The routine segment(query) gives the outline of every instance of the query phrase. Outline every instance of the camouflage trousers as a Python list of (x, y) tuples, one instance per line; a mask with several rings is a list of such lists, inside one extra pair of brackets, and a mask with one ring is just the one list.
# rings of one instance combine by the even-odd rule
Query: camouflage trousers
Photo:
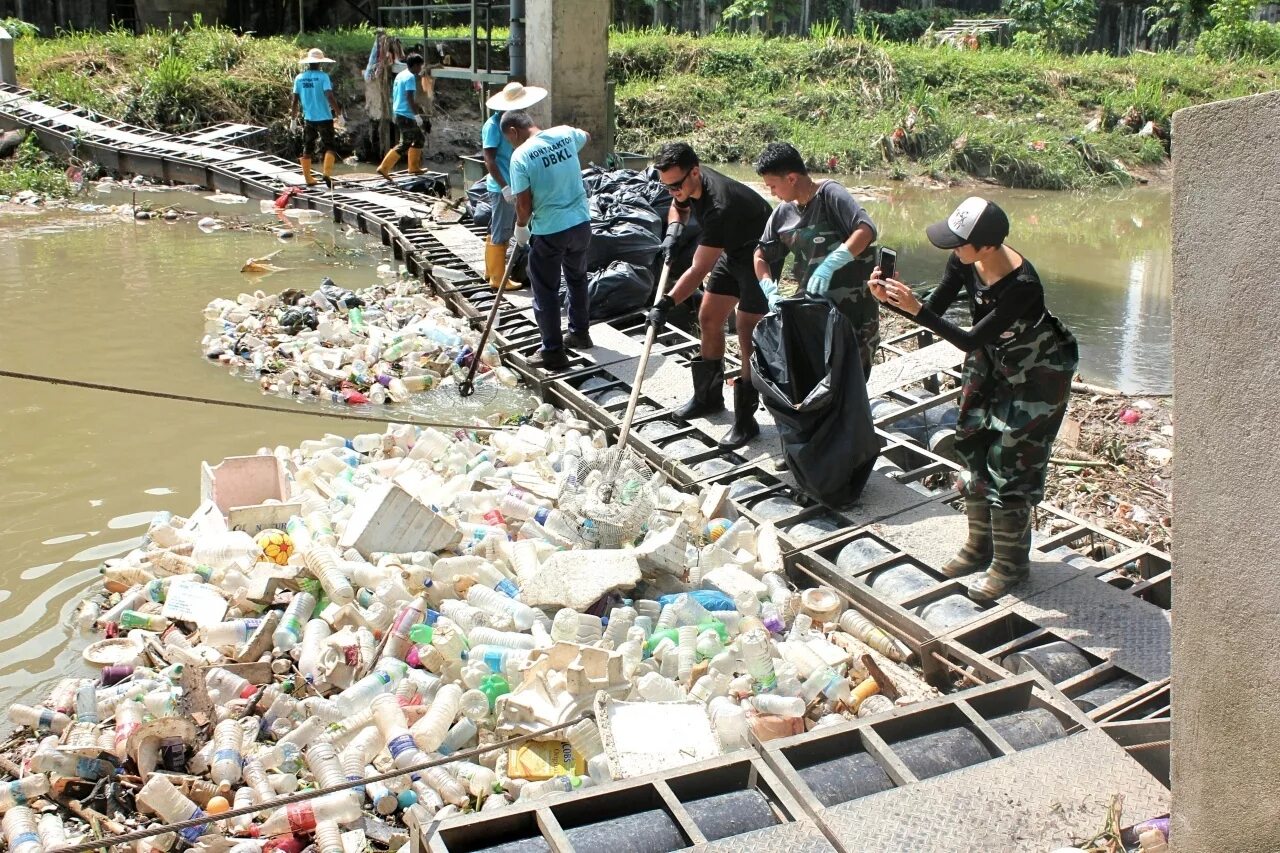
[(1042, 500), (1049, 458), (1069, 400), (1071, 382), (1079, 359), (1075, 337), (1054, 317), (1047, 313), (1037, 323), (1022, 321), (1013, 327), (1014, 337), (1002, 345), (984, 347), (969, 353), (963, 368), (963, 382), (954, 448), (966, 468), (957, 478), (957, 489), (967, 497), (982, 498), (993, 506), (1006, 508), (1033, 507)]
[(870, 273), (870, 266), (866, 276), (861, 277), (862, 285), (848, 288), (831, 287), (826, 294), (850, 324), (857, 342), (864, 375), (868, 379), (872, 368), (872, 360), (880, 344), (879, 304), (865, 284), (865, 279)]

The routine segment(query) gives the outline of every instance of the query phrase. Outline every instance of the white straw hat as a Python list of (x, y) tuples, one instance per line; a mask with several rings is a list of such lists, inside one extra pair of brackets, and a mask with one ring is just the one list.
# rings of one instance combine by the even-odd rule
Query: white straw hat
[(321, 49), (317, 48), (311, 48), (304, 57), (299, 60), (299, 65), (307, 65), (317, 63), (334, 63), (335, 60), (327, 58)]
[(541, 101), (547, 94), (547, 89), (536, 86), (527, 86), (514, 81), (509, 83), (499, 92), (490, 97), (486, 102), (487, 108), (497, 111), (505, 111), (527, 108)]

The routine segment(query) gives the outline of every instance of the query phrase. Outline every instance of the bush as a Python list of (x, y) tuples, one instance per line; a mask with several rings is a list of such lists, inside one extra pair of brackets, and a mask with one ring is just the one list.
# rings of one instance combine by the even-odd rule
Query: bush
[(34, 25), (13, 17), (0, 19), (0, 28), (4, 29), (15, 39), (30, 38), (38, 36), (39, 32), (38, 28)]
[(857, 17), (857, 22), (872, 25), (883, 39), (898, 42), (915, 42), (930, 29), (943, 29), (952, 25), (958, 16), (956, 9), (935, 7), (930, 9), (900, 9), (891, 13), (871, 12), (862, 12)]
[(1280, 25), (1253, 20), (1253, 16), (1256, 5), (1252, 0), (1218, 0), (1209, 9), (1214, 25), (1197, 38), (1195, 48), (1197, 53), (1217, 61), (1244, 58), (1267, 60), (1280, 57)]
[(1086, 38), (1097, 24), (1097, 0), (1006, 0), (1005, 11), (1015, 22), (1019, 29), (1041, 35), (1049, 48), (1061, 51), (1072, 49)]
[(13, 195), (26, 189), (47, 196), (59, 197), (70, 195), (70, 187), (63, 169), (39, 148), (34, 134), (28, 134), (12, 159), (0, 163), (0, 194)]

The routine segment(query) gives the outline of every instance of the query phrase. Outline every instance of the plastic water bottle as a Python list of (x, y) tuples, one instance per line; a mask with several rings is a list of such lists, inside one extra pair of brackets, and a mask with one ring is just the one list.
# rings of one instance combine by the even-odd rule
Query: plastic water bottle
[(72, 722), (69, 716), (46, 707), (34, 707), (18, 704), (9, 706), (8, 715), (10, 722), (17, 726), (25, 726), (36, 731), (50, 731), (56, 734), (61, 734)]
[(728, 751), (750, 747), (749, 729), (744, 710), (730, 698), (722, 696), (712, 699), (709, 708), (710, 719), (723, 749)]
[(308, 570), (321, 584), (330, 601), (340, 605), (350, 604), (354, 599), (354, 591), (349, 580), (341, 570), (343, 561), (337, 551), (332, 547), (320, 545), (309, 549), (303, 555), (303, 561)]
[(316, 606), (316, 597), (306, 592), (300, 592), (295, 594), (283, 615), (280, 623), (273, 634), (273, 644), (279, 651), (289, 651), (299, 644), (302, 636), (303, 626), (311, 618)]
[(671, 701), (682, 701), (687, 697), (684, 688), (657, 672), (650, 672), (642, 676), (636, 684), (636, 690), (643, 699), (648, 702)]
[(243, 789), (251, 790), (254, 804), (261, 805), (271, 801), (276, 797), (275, 792), (269, 780), (267, 772), (258, 758), (251, 758), (244, 763), (242, 770), (242, 775), (245, 785)]
[(440, 687), (426, 714), (422, 717), (409, 729), (421, 752), (435, 752), (443, 740), (459, 712), (462, 689), (455, 684), (446, 684)]
[(401, 608), (393, 623), (383, 651), (384, 656), (403, 659), (411, 645), (410, 632), (413, 627), (423, 622), (429, 607), (426, 593), (417, 596)]
[(163, 632), (171, 623), (168, 619), (158, 614), (149, 614), (131, 610), (125, 610), (119, 617), (119, 624), (122, 629), (129, 630), (138, 629), (158, 633)]
[(80, 723), (96, 724), (99, 720), (97, 709), (96, 687), (91, 683), (86, 683), (79, 688), (76, 695), (76, 721)]
[(379, 660), (376, 669), (337, 696), (335, 700), (340, 710), (347, 715), (355, 714), (360, 709), (369, 707), (375, 696), (394, 691), (396, 684), (405, 677), (408, 667), (407, 663), (394, 658), (384, 657)]
[(345, 825), (360, 819), (362, 811), (359, 805), (344, 792), (335, 792), (321, 797), (290, 804), (270, 815), (260, 828), (261, 835), (271, 837), (288, 833), (307, 834), (313, 833), (319, 821), (330, 821)]
[(333, 633), (328, 623), (318, 618), (313, 618), (304, 625), (302, 642), (296, 650), (297, 654), (298, 671), (308, 683), (313, 683), (319, 675), (319, 668), (322, 656), (325, 650), (325, 640)]
[(242, 752), (244, 737), (239, 719), (225, 719), (217, 724), (214, 731), (213, 740), (215, 745), (210, 775), (211, 779), (223, 791), (229, 790), (232, 785), (241, 780), (243, 759)]
[(78, 778), (88, 781), (94, 781), (113, 774), (115, 770), (114, 766), (106, 761), (78, 756), (72, 753), (51, 749), (39, 748), (30, 760), (29, 767), (37, 773), (55, 773), (61, 777)]
[[(182, 822), (203, 817), (205, 813), (172, 784), (164, 774), (153, 773), (137, 795), (137, 800), (156, 814), (167, 824)], [(195, 844), (198, 838), (208, 830), (209, 824), (201, 824), (177, 831), (181, 838), (189, 844)]]
[(525, 802), (540, 799), (560, 793), (570, 793), (584, 786), (589, 787), (593, 784), (590, 779), (574, 775), (560, 775), (547, 780), (532, 782), (522, 788), (518, 799)]
[(471, 648), (468, 653), (468, 659), (474, 659), (474, 650), (479, 646), (502, 648), (517, 650), (532, 650), (535, 646), (535, 641), (531, 635), (523, 633), (499, 631), (486, 627), (478, 626), (468, 631), (468, 638)]
[(203, 642), (211, 646), (218, 647), (238, 646), (246, 642), (253, 633), (261, 624), (261, 619), (247, 618), (228, 621), (206, 626), (200, 629)]
[(448, 772), (444, 767), (436, 766), (427, 769), (420, 774), (446, 803), (462, 808), (468, 804), (469, 797), (464, 786)]
[(478, 735), (478, 728), (472, 720), (464, 716), (457, 721), (449, 730), (437, 750), (440, 755), (446, 756), (471, 745)]
[(752, 678), (758, 692), (768, 692), (776, 686), (776, 677), (771, 654), (771, 642), (763, 630), (755, 629), (742, 636), (739, 640), (739, 644), (746, 669)]
[(403, 710), (394, 694), (384, 693), (373, 699), (372, 706), (375, 725), (383, 738), (397, 768), (402, 768), (421, 763), (424, 759), (408, 729), (408, 724)]
[(0, 783), (0, 813), (18, 806), (25, 806), (33, 799), (49, 793), (50, 789), (50, 780), (45, 774), (34, 774), (6, 783)]
[(145, 708), (141, 703), (133, 700), (126, 700), (117, 705), (115, 709), (114, 754), (123, 762), (128, 756), (127, 750), (128, 738), (141, 726)]
[(2, 824), (10, 853), (43, 853), (43, 847), (38, 832), (35, 814), (28, 806), (15, 806), (5, 813)]
[(528, 630), (536, 620), (537, 614), (530, 606), (487, 587), (476, 584), (468, 589), (466, 599), (468, 603), (487, 611), (505, 613), (511, 618), (517, 628), (522, 631)]
[[(392, 814), (398, 809), (399, 805), (398, 797), (388, 786), (385, 782), (368, 782), (363, 786), (364, 792), (370, 803), (378, 814), (385, 816)], [(367, 765), (363, 771), (365, 777), (379, 775), (377, 770), (371, 765)]]
[(886, 633), (854, 610), (847, 610), (840, 617), (838, 622), (840, 629), (862, 641), (867, 645), (894, 661), (904, 662), (911, 657), (911, 650), (899, 640)]
[(498, 781), (497, 775), (489, 768), (467, 761), (459, 761), (448, 765), (455, 777), (466, 786), (470, 796), (482, 799), (493, 793)]
[(323, 717), (317, 716), (310, 716), (299, 725), (277, 741), (278, 745), (286, 743), (296, 745), (307, 745), (328, 726), (329, 721)]
[[(336, 822), (328, 820), (318, 821), (314, 833), (315, 848), (318, 853), (344, 853), (345, 849), (342, 840), (342, 830)], [(351, 315), (356, 314), (359, 309), (351, 309)]]
[(43, 815), (39, 818), (37, 829), (42, 847), (47, 850), (68, 845), (68, 839), (63, 819), (59, 814), (51, 812)]
[(802, 698), (767, 694), (751, 696), (750, 703), (758, 713), (776, 715), (791, 718), (796, 718), (804, 716), (806, 705)]

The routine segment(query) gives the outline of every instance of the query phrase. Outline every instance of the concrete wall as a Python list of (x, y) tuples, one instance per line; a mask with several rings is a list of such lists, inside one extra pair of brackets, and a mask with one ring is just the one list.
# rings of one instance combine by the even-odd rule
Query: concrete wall
[(0, 83), (11, 85), (17, 85), (14, 50), (14, 41), (8, 31), (0, 26)]
[(1280, 92), (1181, 110), (1174, 118), (1173, 289), (1172, 297), (1176, 442), (1172, 501), (1177, 511), (1173, 680), (1173, 845), (1176, 853), (1280, 851), (1280, 821), (1275, 818), (1280, 785), (1280, 542), (1279, 379), (1280, 274)]
[(607, 32), (610, 10), (609, 0), (528, 0), (526, 7), (527, 83), (549, 89), (549, 98), (531, 112), (543, 127), (569, 123), (588, 131), (593, 140), (582, 153), (583, 166), (589, 161), (604, 163), (607, 120), (606, 96)]

